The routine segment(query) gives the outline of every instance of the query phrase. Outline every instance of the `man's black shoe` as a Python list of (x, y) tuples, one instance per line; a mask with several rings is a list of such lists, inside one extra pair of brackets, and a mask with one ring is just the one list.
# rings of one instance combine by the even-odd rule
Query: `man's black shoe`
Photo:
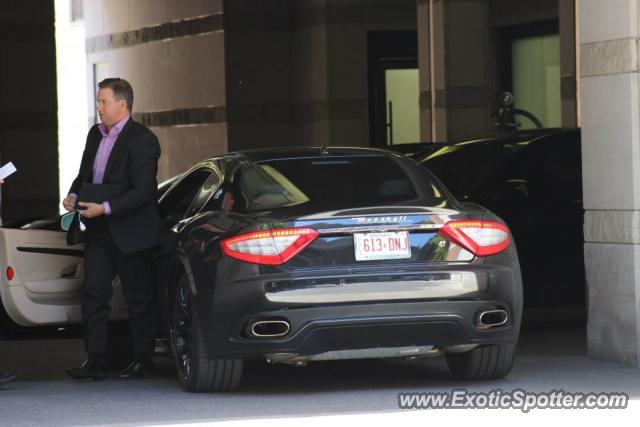
[(111, 373), (106, 369), (104, 364), (100, 362), (95, 361), (88, 359), (79, 367), (69, 367), (65, 369), (67, 373), (71, 378), (79, 380), (92, 379), (97, 381), (106, 379), (110, 377)]
[(17, 377), (13, 374), (8, 372), (0, 372), (0, 385), (2, 385), (10, 382), (14, 380)]
[(150, 362), (133, 362), (122, 370), (116, 373), (116, 377), (120, 379), (139, 379), (146, 378), (152, 375), (153, 371), (153, 364)]

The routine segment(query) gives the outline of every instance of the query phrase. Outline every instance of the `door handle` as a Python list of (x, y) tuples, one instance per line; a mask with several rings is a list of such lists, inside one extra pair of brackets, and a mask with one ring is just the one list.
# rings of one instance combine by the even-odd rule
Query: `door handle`
[(387, 125), (389, 134), (388, 139), (389, 137), (388, 142), (389, 145), (393, 145), (393, 114), (392, 101), (388, 101), (388, 123), (385, 124)]
[(67, 279), (69, 279), (77, 277), (77, 273), (80, 266), (80, 264), (74, 264), (76, 265), (71, 265), (64, 268), (60, 274), (60, 278)]

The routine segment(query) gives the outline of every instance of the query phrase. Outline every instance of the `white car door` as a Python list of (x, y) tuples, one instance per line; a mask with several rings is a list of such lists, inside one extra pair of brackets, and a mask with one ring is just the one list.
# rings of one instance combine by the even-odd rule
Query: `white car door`
[[(0, 275), (0, 294), (3, 306), (9, 317), (18, 324), (26, 327), (61, 324), (80, 323), (80, 293), (83, 282), (83, 245), (67, 246), (65, 232), (31, 229), (0, 229), (0, 264), (2, 268)], [(113, 284), (114, 288), (110, 318), (114, 320), (127, 318), (126, 306), (120, 287), (120, 282), (116, 279)]]

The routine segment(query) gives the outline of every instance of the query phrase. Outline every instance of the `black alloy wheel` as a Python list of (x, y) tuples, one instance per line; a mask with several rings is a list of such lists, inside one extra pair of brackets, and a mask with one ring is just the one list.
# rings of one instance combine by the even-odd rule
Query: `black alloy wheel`
[(175, 289), (175, 297), (172, 312), (170, 332), (171, 347), (176, 361), (178, 378), (185, 390), (195, 392), (228, 391), (235, 390), (240, 384), (243, 372), (244, 361), (240, 359), (218, 359), (210, 357), (199, 321), (197, 307), (190, 291), (190, 285), (186, 275), (182, 273)]

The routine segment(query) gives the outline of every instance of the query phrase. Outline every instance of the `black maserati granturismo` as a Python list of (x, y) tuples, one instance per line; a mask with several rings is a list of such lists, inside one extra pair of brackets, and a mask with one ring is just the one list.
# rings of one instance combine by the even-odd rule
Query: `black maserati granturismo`
[(510, 371), (519, 334), (522, 308), (522, 283), (516, 247), (507, 225), (490, 211), (476, 204), (458, 202), (429, 170), (409, 158), (385, 150), (327, 147), (268, 149), (232, 153), (203, 161), (174, 181), (158, 202), (168, 232), (158, 258), (160, 301), (165, 339), (176, 360), (178, 376), (186, 391), (226, 391), (239, 386), (245, 360), (255, 358), (301, 366), (311, 361), (376, 358), (418, 358), (444, 355), (453, 376), (465, 379), (494, 379), (504, 377)]

